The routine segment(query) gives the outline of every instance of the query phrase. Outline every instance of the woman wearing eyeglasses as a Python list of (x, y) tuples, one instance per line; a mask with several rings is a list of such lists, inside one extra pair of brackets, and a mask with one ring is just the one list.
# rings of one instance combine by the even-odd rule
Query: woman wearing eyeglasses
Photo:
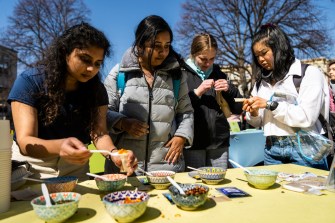
[(239, 90), (227, 81), (227, 75), (221, 71), (219, 65), (214, 63), (218, 48), (217, 42), (211, 34), (199, 34), (194, 37), (191, 45), (190, 56), (185, 62), (183, 73), (187, 76), (187, 82), (189, 90), (189, 94), (194, 111), (194, 141), (192, 147), (184, 151), (186, 165), (195, 167), (212, 166), (228, 168), (228, 154), (230, 131), (230, 127), (226, 117), (216, 99), (218, 94), (221, 94), (228, 104), (232, 113), (237, 114), (242, 114), (242, 103), (235, 103), (234, 98), (241, 97)]

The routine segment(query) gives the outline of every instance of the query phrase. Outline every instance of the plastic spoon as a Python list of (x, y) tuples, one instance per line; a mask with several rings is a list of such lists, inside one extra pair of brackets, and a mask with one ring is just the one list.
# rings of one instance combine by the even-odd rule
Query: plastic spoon
[(41, 179), (37, 179), (26, 177), (21, 178), (23, 179), (33, 181), (43, 183), (46, 181)]
[(42, 183), (41, 186), (43, 195), (45, 199), (46, 203), (46, 207), (51, 207), (52, 205), (50, 195), (47, 188), (45, 183)]
[(197, 171), (204, 171), (202, 170), (188, 166), (187, 167), (187, 168)]
[(113, 153), (107, 150), (88, 150), (92, 153), (106, 153), (112, 156), (119, 156), (119, 154), (117, 153)]
[(109, 181), (109, 179), (105, 177), (95, 174), (90, 173), (86, 173), (86, 175), (93, 177), (95, 177), (101, 179), (105, 181)]
[(229, 162), (230, 162), (235, 165), (239, 167), (240, 168), (241, 168), (249, 174), (252, 173), (250, 171), (236, 162), (230, 159), (229, 158)]
[(186, 195), (182, 188), (180, 187), (178, 183), (173, 180), (170, 176), (167, 176), (167, 178), (170, 182), (170, 183), (176, 187), (180, 193), (182, 195)]
[(153, 176), (151, 173), (147, 172), (139, 167), (136, 168), (141, 172), (144, 173), (149, 176)]

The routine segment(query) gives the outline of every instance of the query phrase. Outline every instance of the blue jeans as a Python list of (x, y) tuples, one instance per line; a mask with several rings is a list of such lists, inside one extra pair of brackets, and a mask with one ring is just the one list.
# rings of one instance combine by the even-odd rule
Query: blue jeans
[(268, 165), (285, 164), (290, 163), (305, 166), (326, 170), (328, 170), (328, 167), (326, 159), (323, 159), (319, 161), (309, 160), (304, 159), (302, 155), (300, 154), (298, 145), (296, 139), (289, 137), (281, 137), (271, 136), (267, 138), (267, 144), (265, 148), (264, 165)]

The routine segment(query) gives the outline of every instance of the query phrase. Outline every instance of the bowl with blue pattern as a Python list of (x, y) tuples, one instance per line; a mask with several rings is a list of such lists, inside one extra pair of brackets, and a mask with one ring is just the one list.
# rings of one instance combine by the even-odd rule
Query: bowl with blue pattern
[(36, 198), (31, 201), (31, 204), (37, 216), (41, 219), (47, 222), (60, 222), (65, 220), (71, 217), (76, 212), (78, 208), (78, 204), (81, 197), (82, 196), (78, 193), (72, 192), (62, 192), (58, 193), (51, 193), (50, 195), (51, 199), (55, 202), (55, 205), (50, 206), (46, 206), (46, 204), (44, 196), (40, 196)]
[(249, 173), (245, 171), (244, 173), (248, 181), (248, 183), (258, 189), (266, 189), (270, 187), (275, 184), (278, 174), (278, 172), (264, 169), (258, 169), (250, 170), (249, 168)]
[(206, 202), (208, 195), (209, 187), (199, 184), (179, 184), (179, 185), (183, 190), (185, 193), (185, 195), (180, 194), (179, 190), (174, 186), (170, 186), (169, 189), (171, 196), (172, 199), (177, 206), (178, 207), (184, 210), (191, 211), (189, 210), (194, 210), (201, 206)]
[(200, 177), (205, 183), (212, 184), (216, 184), (222, 181), (225, 177), (226, 173), (226, 169), (225, 169), (221, 167), (200, 167), (198, 173)]
[(101, 176), (103, 176), (103, 177), (108, 179), (109, 180), (104, 180), (96, 177), (95, 180), (97, 186), (100, 191), (114, 191), (119, 190), (125, 185), (127, 178), (127, 176), (123, 174), (106, 174)]
[(159, 170), (155, 171), (151, 171), (148, 173), (152, 175), (147, 175), (148, 180), (150, 184), (169, 184), (170, 182), (167, 178), (167, 176), (170, 176), (173, 180), (174, 178), (176, 173), (174, 171), (162, 170)]
[(77, 184), (78, 178), (74, 176), (59, 176), (61, 177), (56, 177), (44, 179), (44, 181), (48, 189), (49, 193), (66, 192), (72, 192), (75, 188)]
[(117, 222), (123, 222), (121, 223), (131, 222), (143, 215), (147, 207), (147, 204), (149, 199), (149, 195), (145, 192), (141, 191), (137, 191), (125, 190), (126, 191), (121, 191), (110, 193), (104, 196), (102, 200), (107, 211)]

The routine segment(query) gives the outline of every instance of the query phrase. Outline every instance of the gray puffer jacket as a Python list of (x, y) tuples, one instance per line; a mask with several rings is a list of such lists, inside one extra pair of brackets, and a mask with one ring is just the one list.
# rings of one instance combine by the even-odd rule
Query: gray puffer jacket
[[(168, 164), (164, 159), (169, 149), (163, 146), (175, 135), (183, 137), (187, 139), (186, 146), (191, 146), (193, 141), (193, 109), (188, 94), (188, 89), (186, 80), (186, 76), (181, 76), (179, 93), (179, 97), (176, 103), (174, 95), (172, 74), (180, 69), (179, 64), (175, 58), (171, 56), (166, 59), (154, 75), (154, 80), (152, 90), (148, 85), (144, 76), (139, 66), (137, 58), (129, 48), (124, 55), (122, 60), (120, 66), (116, 65), (107, 77), (104, 83), (108, 93), (109, 101), (109, 107), (107, 120), (110, 133), (117, 147), (133, 150), (139, 162), (139, 167), (149, 171), (158, 170), (172, 170), (178, 172), (184, 171), (185, 167), (183, 156), (174, 164)], [(134, 118), (146, 123), (150, 126), (148, 135), (138, 138), (133, 137), (126, 132), (122, 132), (113, 126), (123, 117)], [(124, 91), (122, 95), (118, 92), (116, 81), (118, 70), (125, 73), (126, 81)], [(105, 163), (105, 172), (110, 172), (115, 171), (110, 160)]]

